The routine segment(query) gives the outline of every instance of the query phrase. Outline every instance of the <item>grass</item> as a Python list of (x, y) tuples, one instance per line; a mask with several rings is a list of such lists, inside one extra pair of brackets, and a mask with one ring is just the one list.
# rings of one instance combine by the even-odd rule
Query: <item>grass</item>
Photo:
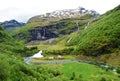
[(116, 74), (112, 71), (107, 71), (104, 69), (97, 67), (97, 66), (84, 63), (71, 63), (69, 64), (65, 64), (61, 65), (63, 64), (54, 65), (50, 66), (52, 65), (43, 65), (45, 68), (45, 66), (49, 68), (50, 69), (59, 69), (62, 74), (60, 77), (65, 77), (72, 78), (70, 77), (74, 74), (72, 73), (75, 73), (75, 77), (78, 78), (79, 76), (82, 80), (87, 81), (99, 81), (102, 79), (100, 78), (105, 78), (106, 80), (107, 81), (119, 81), (119, 77), (116, 75), (118, 74)]
[(43, 50), (61, 50), (67, 47), (60, 45), (40, 45), (39, 44), (38, 49)]
[[(68, 77), (72, 76), (72, 74), (74, 71), (77, 76), (80, 74), (82, 75), (82, 77), (87, 79), (88, 78), (94, 75), (95, 77), (96, 70), (98, 74), (99, 72), (96, 67), (88, 64), (82, 63), (70, 63), (72, 64), (67, 64), (63, 66), (62, 71), (65, 72), (65, 76), (69, 76)], [(74, 66), (74, 67), (73, 68), (73, 66)], [(89, 67), (88, 68), (88, 66), (89, 66)]]

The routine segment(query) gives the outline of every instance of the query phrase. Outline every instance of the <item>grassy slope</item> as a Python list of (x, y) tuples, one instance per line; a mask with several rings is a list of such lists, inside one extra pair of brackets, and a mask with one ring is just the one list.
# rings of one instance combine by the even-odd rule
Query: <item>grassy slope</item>
[(75, 45), (77, 46), (75, 50), (74, 49), (74, 54), (79, 54), (79, 55), (81, 54), (89, 56), (97, 56), (96, 59), (96, 61), (102, 62), (106, 62), (111, 65), (118, 66), (119, 66), (120, 52), (120, 4), (119, 6), (110, 11), (109, 11), (101, 16), (101, 17), (89, 25), (88, 29), (85, 30), (78, 34), (68, 45), (72, 45), (71, 46)]
[[(24, 63), (22, 57), (21, 59), (21, 54), (27, 54), (27, 49), (24, 49), (24, 45), (21, 44), (23, 43), (19, 43), (12, 38), (13, 37), (8, 36), (6, 32), (0, 27), (0, 81), (44, 81), (48, 79), (48, 78), (52, 78), (55, 77), (54, 73), (52, 72), (49, 73), (49, 70), (47, 69), (43, 67), (39, 66), (34, 66), (28, 65)], [(31, 53), (32, 53), (31, 49), (30, 52)], [(54, 71), (52, 70), (50, 70), (50, 71)]]
[(66, 77), (67, 76), (71, 76), (74, 71), (76, 75), (76, 76), (80, 76), (81, 74), (81, 78), (82, 76), (83, 80), (87, 80), (91, 81), (92, 80), (99, 80), (103, 77), (107, 78), (105, 79), (109, 78), (109, 81), (111, 77), (111, 79), (115, 79), (115, 77), (118, 78), (110, 71), (106, 72), (106, 71), (93, 65), (82, 63), (70, 63), (72, 64), (67, 64), (63, 66), (62, 71), (65, 72)]
[(88, 29), (83, 31), (83, 32), (79, 34), (76, 38), (71, 41), (70, 44), (72, 45), (76, 44), (78, 46), (76, 50), (76, 52), (82, 53), (88, 55), (95, 55), (95, 56), (108, 53), (114, 52), (115, 50), (119, 51), (120, 47), (120, 35), (119, 37), (120, 33), (120, 9), (118, 5), (118, 8), (117, 6), (118, 10), (115, 10), (116, 8), (110, 12), (110, 11), (107, 13), (103, 15), (97, 20), (91, 24), (90, 25)]

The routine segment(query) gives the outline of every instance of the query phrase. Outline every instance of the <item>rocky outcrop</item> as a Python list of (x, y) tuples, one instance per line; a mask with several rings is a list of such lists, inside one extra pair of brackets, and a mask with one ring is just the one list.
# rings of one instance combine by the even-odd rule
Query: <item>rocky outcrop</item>
[(70, 33), (75, 31), (79, 28), (75, 26), (74, 28), (74, 26), (70, 28), (69, 27), (67, 31), (63, 29), (68, 25), (64, 22), (59, 22), (61, 23), (51, 24), (53, 25), (41, 26), (35, 27), (34, 29), (30, 30), (29, 31), (31, 38), (30, 40), (45, 40), (53, 38), (59, 37), (63, 35), (70, 34)]
[(44, 26), (38, 26), (33, 28), (35, 29), (28, 30), (28, 33), (24, 34), (26, 33), (18, 33), (17, 35), (13, 36), (14, 38), (23, 39), (27, 39), (28, 43), (29, 41), (38, 40), (47, 40), (53, 38), (60, 37), (64, 35), (69, 34), (73, 32), (78, 30), (78, 26), (77, 28), (76, 24), (70, 26), (70, 24), (66, 22), (60, 22), (56, 23)]

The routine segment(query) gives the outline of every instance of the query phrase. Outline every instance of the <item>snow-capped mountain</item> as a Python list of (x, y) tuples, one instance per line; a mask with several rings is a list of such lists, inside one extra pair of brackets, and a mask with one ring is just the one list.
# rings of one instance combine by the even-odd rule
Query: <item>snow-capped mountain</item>
[(62, 10), (58, 10), (48, 13), (36, 16), (32, 17), (29, 21), (29, 22), (36, 21), (34, 22), (39, 21), (37, 22), (42, 21), (49, 20), (60, 19), (73, 18), (79, 17), (78, 18), (87, 14), (90, 14), (95, 17), (100, 15), (99, 14), (99, 13), (94, 10), (88, 10), (82, 7), (78, 7), (77, 9), (70, 9)]

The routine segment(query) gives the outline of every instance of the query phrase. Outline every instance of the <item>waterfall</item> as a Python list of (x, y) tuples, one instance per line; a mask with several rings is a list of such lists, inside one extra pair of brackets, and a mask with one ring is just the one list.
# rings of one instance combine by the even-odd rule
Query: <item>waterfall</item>
[(85, 30), (88, 28), (89, 24), (89, 22), (88, 22), (84, 29)]
[(44, 31), (43, 35), (45, 38), (45, 28)]
[(80, 29), (77, 21), (76, 26), (78, 27), (78, 31)]
[(68, 44), (72, 39), (72, 38), (71, 36), (67, 42)]
[(43, 30), (43, 34), (42, 39), (45, 39), (45, 33), (46, 35), (45, 31), (45, 27)]

